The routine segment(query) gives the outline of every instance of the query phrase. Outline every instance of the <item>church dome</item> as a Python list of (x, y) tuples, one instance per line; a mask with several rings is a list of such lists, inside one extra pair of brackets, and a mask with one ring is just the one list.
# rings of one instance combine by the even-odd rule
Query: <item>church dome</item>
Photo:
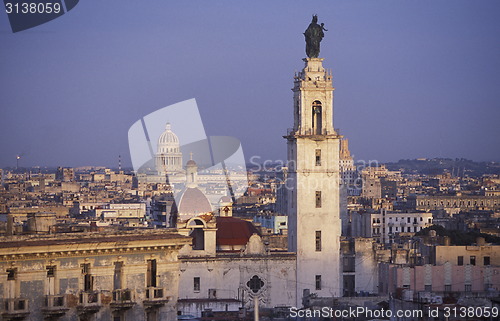
[(209, 201), (202, 191), (197, 188), (187, 188), (182, 195), (179, 204), (178, 211), (179, 215), (196, 215), (208, 213), (212, 212), (212, 208)]
[(160, 136), (158, 140), (158, 153), (179, 152), (179, 140), (176, 134), (171, 130), (171, 126), (170, 123), (167, 123), (165, 129), (165, 130)]

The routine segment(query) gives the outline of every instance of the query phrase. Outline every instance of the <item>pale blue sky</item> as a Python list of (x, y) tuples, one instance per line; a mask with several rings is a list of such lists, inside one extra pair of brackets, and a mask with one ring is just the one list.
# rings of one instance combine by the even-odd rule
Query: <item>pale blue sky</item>
[(157, 109), (191, 98), (196, 98), (207, 134), (233, 136), (241, 139), (247, 160), (255, 154), (267, 159), (282, 159), (286, 157), (286, 143), (282, 136), (292, 124), (292, 97), (293, 73), (303, 66), (305, 44), (302, 33), (307, 28), (312, 14), (317, 14), (328, 30), (322, 44), (321, 54), (325, 67), (333, 69), (335, 88), (335, 126), (350, 139), (351, 150), (357, 159), (387, 161), (420, 157), (463, 157), (476, 160), (500, 160), (500, 0), (413, 1), (366, 0), (362, 1), (129, 1), (82, 1), (68, 14), (41, 26), (14, 34), (10, 30), (6, 14), (0, 11), (0, 167), (15, 166), (15, 155), (23, 154), (22, 166), (70, 166), (97, 165), (116, 166), (119, 153), (125, 166), (130, 166), (127, 131), (134, 122)]

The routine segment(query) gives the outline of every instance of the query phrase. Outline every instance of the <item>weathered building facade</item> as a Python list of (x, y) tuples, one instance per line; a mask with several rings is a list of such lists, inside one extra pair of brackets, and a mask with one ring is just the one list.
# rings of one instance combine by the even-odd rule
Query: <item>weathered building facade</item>
[(179, 249), (190, 242), (190, 238), (173, 233), (147, 231), (147, 233), (134, 232), (115, 235), (103, 235), (94, 233), (83, 235), (65, 235), (38, 237), (14, 236), (0, 240), (0, 295), (4, 303), (1, 320), (111, 320), (115, 321), (128, 320), (176, 320), (179, 277), (179, 262), (177, 258)]

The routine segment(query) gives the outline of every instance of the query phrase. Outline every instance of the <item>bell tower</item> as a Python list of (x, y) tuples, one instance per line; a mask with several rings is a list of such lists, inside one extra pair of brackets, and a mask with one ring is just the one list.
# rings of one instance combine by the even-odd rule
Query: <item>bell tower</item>
[(341, 136), (333, 129), (333, 95), (332, 74), (322, 66), (324, 58), (304, 58), (305, 66), (294, 78), (293, 96), (294, 124), (285, 137), (288, 145), (287, 207), (289, 224), (288, 243), (289, 251), (297, 253), (296, 273), (297, 283), (297, 306), (307, 305), (308, 295), (314, 293), (319, 297), (337, 297), (341, 295), (340, 260), (340, 244), (341, 228), (339, 200), (340, 185), (339, 168), (339, 149)]

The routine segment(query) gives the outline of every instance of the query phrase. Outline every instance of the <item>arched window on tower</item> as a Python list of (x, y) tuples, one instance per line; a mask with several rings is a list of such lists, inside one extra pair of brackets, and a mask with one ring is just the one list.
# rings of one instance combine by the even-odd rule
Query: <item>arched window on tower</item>
[(316, 135), (321, 135), (322, 133), (322, 105), (320, 101), (317, 100), (313, 102), (312, 107), (312, 126), (313, 134)]

